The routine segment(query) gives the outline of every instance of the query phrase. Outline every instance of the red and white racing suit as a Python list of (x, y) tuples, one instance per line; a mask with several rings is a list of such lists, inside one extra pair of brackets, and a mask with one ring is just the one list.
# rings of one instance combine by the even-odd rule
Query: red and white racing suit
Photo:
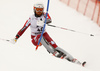
[[(36, 47), (38, 43), (38, 41), (39, 39), (43, 29), (43, 26), (39, 26), (37, 25), (38, 21), (45, 21), (45, 12), (42, 16), (38, 17), (37, 17), (34, 15), (30, 16), (28, 20), (26, 21), (24, 25), (18, 33), (17, 32), (16, 38), (18, 38), (24, 33), (26, 29), (30, 26), (31, 32), (31, 36), (32, 42)], [(48, 34), (46, 31), (46, 29), (43, 34), (43, 36), (53, 48), (56, 48), (58, 46), (56, 44)], [(51, 19), (51, 18), (48, 13), (47, 20), (52, 20)], [(49, 22), (50, 21), (48, 21), (48, 22)]]

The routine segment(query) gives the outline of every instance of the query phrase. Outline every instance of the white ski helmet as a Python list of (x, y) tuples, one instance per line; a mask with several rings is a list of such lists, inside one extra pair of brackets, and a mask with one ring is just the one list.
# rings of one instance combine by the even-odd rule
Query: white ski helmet
[(44, 10), (44, 5), (41, 3), (38, 3), (34, 4), (33, 8), (35, 13), (36, 9), (37, 8), (43, 8), (43, 12)]

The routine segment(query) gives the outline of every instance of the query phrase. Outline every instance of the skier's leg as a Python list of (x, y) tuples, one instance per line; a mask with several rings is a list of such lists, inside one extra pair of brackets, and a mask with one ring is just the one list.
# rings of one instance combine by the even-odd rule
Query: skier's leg
[(81, 64), (81, 62), (76, 59), (71, 55), (67, 52), (59, 47), (55, 48), (56, 52), (57, 51), (55, 55), (57, 56), (55, 57), (58, 57), (62, 59), (66, 59), (71, 62), (78, 64)]
[[(31, 35), (31, 39), (32, 39), (31, 41), (36, 47), (38, 43), (38, 41), (41, 35), (37, 35), (35, 36)], [(39, 46), (43, 45), (41, 44), (40, 42)]]
[(48, 43), (54, 48), (58, 47), (54, 41), (52, 39), (46, 31), (43, 35), (43, 36)]
[[(67, 59), (69, 61), (74, 63), (81, 64), (79, 61), (74, 58), (67, 52), (56, 45), (56, 44), (51, 38), (48, 34), (47, 31), (46, 34), (45, 32), (41, 41), (43, 42), (41, 42), (47, 50), (55, 56), (55, 57)], [(48, 45), (49, 45), (49, 46), (48, 47)]]
[[(52, 48), (54, 49), (54, 53), (53, 53), (54, 55), (56, 54), (56, 57), (59, 57), (60, 58), (63, 55), (66, 56), (66, 59), (70, 61), (72, 61), (74, 58), (64, 50), (58, 47), (55, 42), (52, 39), (48, 34), (47, 32), (46, 32), (43, 34), (44, 39), (47, 43), (51, 45)], [(67, 56), (66, 55), (67, 55)]]
[(44, 47), (45, 47), (48, 52), (53, 54), (55, 52), (54, 48), (51, 47), (51, 46), (44, 37), (42, 37), (41, 42)]

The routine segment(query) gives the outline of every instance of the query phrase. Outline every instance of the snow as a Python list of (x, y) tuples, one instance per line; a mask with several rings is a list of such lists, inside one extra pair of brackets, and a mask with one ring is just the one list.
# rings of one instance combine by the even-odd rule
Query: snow
[[(59, 59), (48, 53), (44, 47), (43, 46), (39, 47), (37, 51), (35, 51), (35, 47), (31, 42), (30, 33), (30, 29), (28, 28), (24, 34), (19, 38), (16, 44), (12, 44), (6, 41), (0, 40), (0, 71), (56, 71), (54, 70), (59, 71), (99, 71), (100, 69), (100, 56), (99, 58), (100, 52), (100, 33), (100, 29), (97, 24), (92, 21), (88, 18), (79, 13), (73, 9), (62, 3), (58, 0), (50, 0), (50, 4), (49, 13), (51, 15), (53, 22), (50, 24), (54, 25), (70, 29), (81, 32), (90, 34), (94, 34), (96, 36), (89, 36), (89, 35), (76, 32), (68, 31), (69, 30), (64, 30), (57, 28), (49, 27), (51, 26), (46, 26), (47, 31), (49, 34), (57, 44), (58, 46), (62, 48), (68, 52), (74, 57), (81, 61), (81, 62), (86, 61), (87, 61), (87, 63), (85, 67), (82, 67), (76, 64), (69, 62), (66, 60)], [(0, 38), (7, 39), (13, 39), (19, 30), (21, 29), (25, 22), (28, 18), (33, 12), (33, 10), (32, 8), (34, 3), (41, 2), (44, 4), (44, 5), (46, 9), (46, 6), (47, 0), (6, 0), (2, 0), (4, 1), (0, 1)]]

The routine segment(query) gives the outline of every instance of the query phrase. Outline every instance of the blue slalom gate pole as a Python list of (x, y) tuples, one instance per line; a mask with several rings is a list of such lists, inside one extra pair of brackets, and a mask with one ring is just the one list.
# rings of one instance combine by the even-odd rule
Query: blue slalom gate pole
[(48, 0), (47, 5), (46, 16), (43, 28), (39, 41), (37, 47), (36, 45), (36, 50), (37, 50), (42, 38), (44, 31), (46, 24), (48, 12), (49, 8), (49, 4), (50, 0)]

